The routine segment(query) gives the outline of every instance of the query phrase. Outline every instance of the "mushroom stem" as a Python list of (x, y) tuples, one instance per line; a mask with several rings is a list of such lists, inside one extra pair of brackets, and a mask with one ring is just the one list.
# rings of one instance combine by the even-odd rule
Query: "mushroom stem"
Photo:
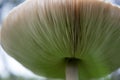
[(66, 67), (66, 80), (78, 80), (79, 79), (78, 72), (78, 60), (73, 58), (72, 59), (68, 59)]

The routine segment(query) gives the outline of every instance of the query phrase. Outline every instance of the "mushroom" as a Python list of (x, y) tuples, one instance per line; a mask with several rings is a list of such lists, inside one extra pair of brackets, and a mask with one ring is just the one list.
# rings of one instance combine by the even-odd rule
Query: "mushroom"
[(109, 3), (103, 1), (95, 0), (26, 0), (26, 1), (11, 11), (3, 23), (2, 27), (1, 40), (3, 49), (11, 56), (15, 58), (18, 61), (24, 66), (29, 69), (36, 74), (49, 78), (58, 79), (56, 78), (62, 79), (66, 78), (66, 80), (85, 80), (95, 78), (103, 77), (109, 74), (114, 71), (120, 67), (120, 12), (120, 8)]

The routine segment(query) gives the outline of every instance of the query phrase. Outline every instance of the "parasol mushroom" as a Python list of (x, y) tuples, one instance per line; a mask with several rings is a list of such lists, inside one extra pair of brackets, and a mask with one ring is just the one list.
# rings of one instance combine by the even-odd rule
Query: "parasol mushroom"
[(44, 76), (48, 78), (57, 78), (64, 79), (66, 75), (66, 80), (79, 80), (77, 79), (85, 80), (89, 79), (102, 77), (107, 75), (109, 74), (120, 67), (120, 21), (120, 8), (112, 5), (112, 4), (97, 0), (26, 0), (26, 1), (11, 11), (10, 13), (6, 19), (3, 24), (1, 35), (1, 38), (2, 46), (7, 53), (33, 72), (39, 75)]

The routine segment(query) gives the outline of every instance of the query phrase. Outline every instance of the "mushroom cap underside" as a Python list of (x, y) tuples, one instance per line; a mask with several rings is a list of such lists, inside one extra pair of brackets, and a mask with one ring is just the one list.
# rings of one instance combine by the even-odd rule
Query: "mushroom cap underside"
[(2, 46), (8, 54), (12, 56), (26, 67), (35, 73), (49, 78), (64, 78), (65, 76), (65, 70), (66, 62), (68, 58), (72, 58), (79, 59), (79, 75), (83, 78), (95, 78), (104, 76), (119, 68), (120, 66), (120, 26), (120, 9), (117, 7), (105, 2), (96, 0), (75, 0), (77, 1), (71, 0), (63, 0), (59, 1), (53, 0), (49, 0), (43, 1), (43, 3), (40, 2), (43, 0), (28, 0), (23, 3), (10, 12), (10, 13), (5, 21), (4, 21), (1, 34), (1, 38)]

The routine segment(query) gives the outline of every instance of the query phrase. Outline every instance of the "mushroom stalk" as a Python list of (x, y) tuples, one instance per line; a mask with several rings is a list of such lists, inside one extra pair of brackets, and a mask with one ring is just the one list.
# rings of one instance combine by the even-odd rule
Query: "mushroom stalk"
[(67, 61), (66, 70), (66, 80), (79, 80), (78, 71), (78, 63), (76, 59), (70, 59)]

